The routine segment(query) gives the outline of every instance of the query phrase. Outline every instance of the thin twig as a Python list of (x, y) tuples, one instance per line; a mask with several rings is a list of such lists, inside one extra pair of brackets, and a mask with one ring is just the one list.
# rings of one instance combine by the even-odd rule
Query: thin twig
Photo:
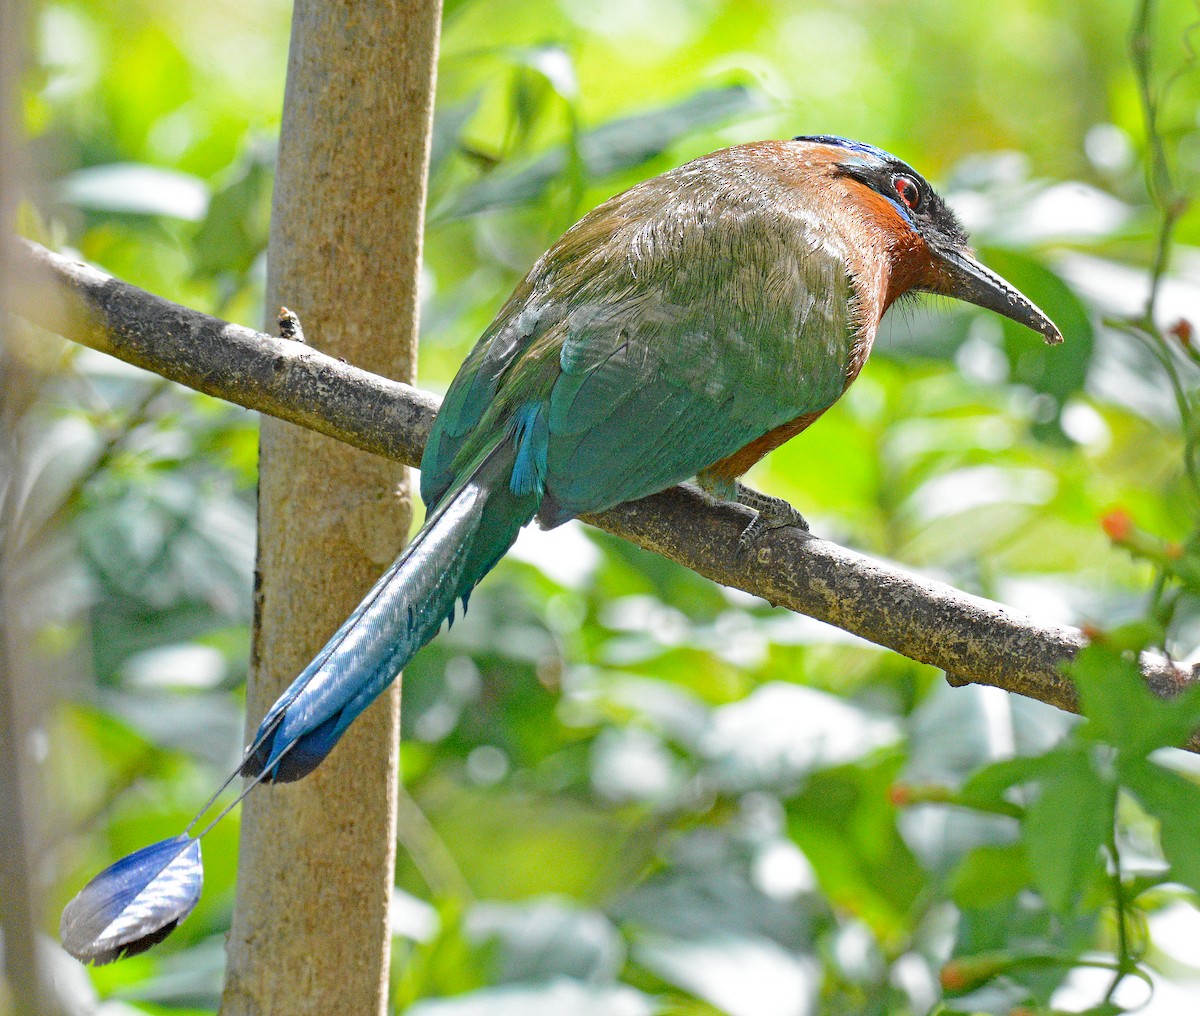
[[(1129, 949), (1127, 925), (1129, 903), (1126, 897), (1122, 876), (1121, 856), (1116, 838), (1115, 820), (1108, 837), (1107, 848), (1113, 868), (1111, 876), (1111, 884), (1117, 936), (1117, 959), (1113, 978), (1104, 998), (1104, 1002), (1111, 1002), (1116, 991), (1125, 978), (1136, 966)], [(1114, 791), (1114, 814), (1115, 812), (1115, 789)]]
[(1167, 270), (1174, 229), (1186, 206), (1186, 199), (1175, 191), (1164, 141), (1159, 125), (1160, 95), (1155, 94), (1152, 78), (1153, 25), (1155, 0), (1141, 0), (1130, 39), (1130, 51), (1144, 118), (1149, 154), (1147, 165), (1147, 184), (1149, 195), (1162, 214), (1154, 261), (1151, 271), (1151, 284), (1144, 312), (1144, 324), (1148, 331), (1155, 331), (1154, 315), (1161, 282)]
[(451, 899), (464, 902), (471, 902), (474, 898), (468, 883), (447, 845), (404, 785), (400, 784), (398, 790), (397, 841), (412, 860), (435, 899)]
[[(1196, 54), (1188, 40), (1189, 34), (1200, 26), (1200, 20), (1185, 30), (1184, 43), (1187, 54), (1181, 66), (1156, 93), (1153, 78), (1153, 32), (1156, 0), (1140, 0), (1130, 36), (1129, 49), (1145, 126), (1147, 146), (1146, 181), (1148, 196), (1160, 215), (1149, 288), (1141, 319), (1119, 323), (1118, 327), (1139, 340), (1158, 358), (1171, 385), (1179, 411), (1184, 442), (1183, 465), (1196, 504), (1200, 502), (1200, 429), (1197, 425), (1196, 412), (1179, 372), (1172, 346), (1156, 322), (1157, 303), (1169, 264), (1175, 230), (1189, 203), (1188, 195), (1175, 184), (1160, 121), (1161, 103), (1169, 88), (1196, 59)], [(1165, 587), (1159, 584), (1152, 601), (1152, 612), (1161, 609)]]

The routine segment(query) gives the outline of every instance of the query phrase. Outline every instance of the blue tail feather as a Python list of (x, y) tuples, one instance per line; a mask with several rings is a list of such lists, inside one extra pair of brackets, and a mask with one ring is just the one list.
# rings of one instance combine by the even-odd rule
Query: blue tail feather
[(539, 496), (513, 492), (509, 483), (513, 467), (512, 445), (503, 445), (484, 458), (468, 480), (441, 500), (423, 527), (311, 664), (302, 672), (266, 715), (240, 771), (250, 778), (266, 773), (265, 782), (289, 782), (306, 776), (326, 757), (353, 720), (386, 688), (417, 651), (436, 635), (443, 621), (453, 618), (456, 600), (466, 601), (474, 586), (512, 544), (519, 529), (535, 515)]

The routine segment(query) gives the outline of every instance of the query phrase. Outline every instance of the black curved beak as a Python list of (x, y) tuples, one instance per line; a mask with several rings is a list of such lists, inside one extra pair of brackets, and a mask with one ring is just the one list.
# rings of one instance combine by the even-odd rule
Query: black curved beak
[(1048, 316), (1012, 285), (965, 252), (952, 248), (932, 250), (940, 262), (947, 285), (942, 294), (992, 310), (1037, 332), (1044, 337), (1047, 344), (1056, 345), (1062, 343), (1064, 337)]

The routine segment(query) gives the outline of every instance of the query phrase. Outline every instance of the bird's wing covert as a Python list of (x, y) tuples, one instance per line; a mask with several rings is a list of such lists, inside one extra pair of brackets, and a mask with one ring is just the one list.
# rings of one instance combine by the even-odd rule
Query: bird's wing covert
[(660, 490), (701, 470), (783, 423), (832, 404), (844, 387), (852, 338), (852, 282), (838, 254), (813, 236), (812, 225), (763, 180), (716, 188), (693, 163), (616, 197), (580, 221), (540, 260), (471, 354), (448, 393), (423, 463), (423, 493), (437, 497), (482, 436), (535, 417), (548, 433), (532, 453), (545, 459), (527, 467), (544, 485), (543, 520), (550, 524)]

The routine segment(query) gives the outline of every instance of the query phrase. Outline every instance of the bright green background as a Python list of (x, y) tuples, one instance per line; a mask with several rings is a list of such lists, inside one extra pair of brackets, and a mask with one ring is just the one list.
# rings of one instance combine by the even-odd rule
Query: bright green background
[[(558, 533), (530, 535), (474, 595), (470, 616), (421, 655), (405, 676), (403, 766), (410, 801), (402, 810), (393, 1005), (416, 1016), (486, 1016), (508, 1003), (529, 1015), (925, 1013), (942, 998), (937, 975), (952, 956), (982, 984), (954, 1010), (1082, 1009), (1103, 999), (1112, 974), (1071, 970), (1077, 956), (1110, 957), (1116, 947), (1113, 885), (1100, 860), (1116, 814), (1124, 898), (1136, 900), (1127, 952), (1155, 972), (1157, 1007), (1200, 995), (1196, 760), (1177, 751), (1144, 759), (1189, 724), (1141, 699), (1120, 650), (1152, 641), (1185, 658), (1200, 642), (1195, 578), (1164, 582), (1176, 600), (1170, 624), (1126, 628), (1084, 662), (1088, 724), (1014, 696), (947, 687), (940, 674), (710, 582), (575, 523)], [(621, 188), (713, 148), (750, 139), (829, 131), (881, 144), (942, 185), (988, 261), (1052, 314), (1068, 341), (1053, 351), (995, 317), (940, 300), (895, 311), (863, 377), (822, 423), (757, 467), (750, 482), (797, 504), (817, 532), (1054, 621), (1114, 629), (1146, 618), (1160, 540), (1187, 542), (1197, 525), (1196, 498), (1183, 477), (1180, 412), (1156, 355), (1103, 318), (1141, 311), (1159, 220), (1146, 195), (1144, 127), (1127, 50), (1133, 7), (1115, 3), (806, 2), (450, 0), (444, 25), (422, 314), (421, 384), (439, 390), (531, 261), (581, 212)], [(164, 385), (104, 358), (31, 335), (19, 350), (41, 390), (25, 429), (33, 484), (25, 572), (38, 661), (66, 702), (47, 712), (45, 782), (54, 811), (45, 871), (54, 915), (90, 874), (124, 852), (177, 831), (239, 752), (253, 554), (256, 421), (246, 413)], [(25, 104), (34, 170), (25, 230), (172, 300), (258, 326), (272, 158), (286, 63), (289, 5), (268, 0), (196, 4), (114, 0), (41, 5)], [(106, 1012), (212, 1012), (234, 886), (236, 818), (205, 839), (207, 886), (198, 912), (156, 953), (95, 971), (72, 990), (110, 1000)], [(1155, 88), (1177, 73), (1163, 103), (1161, 130), (1183, 193), (1200, 167), (1200, 76), (1183, 40), (1195, 8), (1165, 4), (1154, 31)], [(1200, 214), (1182, 217), (1159, 326), (1200, 307)], [(903, 804), (903, 786), (959, 789), (982, 765), (1015, 754), (1040, 759), (975, 777), (956, 804)], [(1131, 513), (1147, 543), (1136, 557), (1106, 537), (1098, 517), (1117, 506)], [(1193, 394), (1199, 373), (1176, 342), (1170, 362)], [(1147, 993), (1131, 980), (1114, 998), (1131, 1005)]]

